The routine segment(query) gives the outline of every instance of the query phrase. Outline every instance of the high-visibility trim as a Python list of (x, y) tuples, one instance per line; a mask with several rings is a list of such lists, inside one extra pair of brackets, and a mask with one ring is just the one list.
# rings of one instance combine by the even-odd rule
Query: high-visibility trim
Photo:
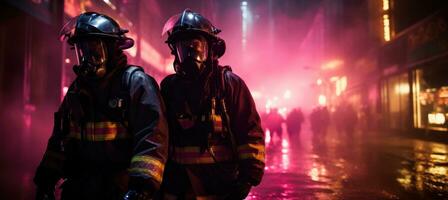
[(264, 163), (265, 161), (265, 146), (262, 144), (254, 144), (248, 143), (250, 144), (241, 145), (238, 147), (238, 151), (239, 159), (255, 159), (260, 161)]
[[(125, 127), (119, 122), (86, 122), (85, 134), (82, 138), (88, 141), (108, 141), (118, 139), (128, 138), (129, 136)], [(69, 137), (81, 140), (82, 137), (81, 134), (81, 128), (73, 123), (71, 123)]]
[(160, 183), (162, 180), (164, 168), (164, 164), (159, 160), (149, 156), (134, 156), (131, 160), (131, 167), (129, 171), (132, 175), (133, 173), (138, 174), (143, 174), (147, 175), (151, 177), (155, 180)]
[[(182, 164), (209, 164), (216, 163), (209, 151), (201, 152), (201, 148), (197, 146), (187, 146), (185, 147), (175, 147), (172, 158), (171, 159), (176, 162)], [(217, 162), (226, 161), (230, 161), (232, 158), (232, 153), (230, 148), (226, 146), (222, 145), (217, 145), (211, 147)]]

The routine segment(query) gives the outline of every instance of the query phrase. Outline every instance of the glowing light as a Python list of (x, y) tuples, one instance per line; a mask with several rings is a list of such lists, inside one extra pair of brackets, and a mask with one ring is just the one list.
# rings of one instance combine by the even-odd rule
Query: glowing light
[(384, 33), (384, 40), (386, 41), (390, 41), (391, 39), (391, 38), (390, 21), (389, 16), (388, 14), (384, 14), (383, 17), (383, 23), (384, 29), (383, 27)]
[(340, 96), (346, 89), (348, 84), (347, 78), (348, 77), (344, 76), (339, 78), (336, 80), (335, 88), (336, 86), (336, 96)]
[(65, 96), (68, 91), (69, 87), (65, 86), (64, 85), (62, 92), (63, 92), (63, 96)]
[(444, 166), (432, 166), (434, 167), (429, 167), (428, 170), (429, 173), (436, 175), (442, 176), (446, 176), (446, 175), (448, 171), (446, 167)]
[(395, 85), (395, 92), (398, 94), (409, 94), (410, 90), (410, 88), (409, 84), (405, 83), (403, 83), (401, 84)]
[(115, 10), (118, 8), (109, 0), (103, 0), (110, 8), (111, 6), (111, 9)]
[(315, 167), (314, 167), (310, 170), (309, 174), (312, 180), (315, 181), (319, 181), (319, 170)]
[(317, 81), (317, 85), (321, 85), (322, 83), (322, 79), (318, 79)]
[[(289, 168), (290, 162), (289, 154), (287, 154), (287, 152), (283, 154), (282, 155), (282, 166), (283, 170), (287, 170)], [(282, 151), (284, 150), (288, 150), (286, 149), (282, 149)]]
[(291, 97), (291, 91), (290, 90), (286, 90), (283, 96), (285, 100), (286, 99), (290, 99)]
[(282, 148), (281, 150), (282, 154), (282, 167), (285, 171), (286, 170), (288, 169), (290, 164), (289, 149), (289, 142), (284, 137), (281, 142)]
[(190, 18), (190, 20), (194, 18), (194, 15), (192, 13), (188, 13), (187, 16), (189, 20)]
[(428, 116), (428, 122), (431, 124), (436, 124), (441, 125), (445, 123), (446, 122), (446, 118), (444, 113), (429, 113)]
[(330, 81), (333, 82), (337, 81), (339, 78), (338, 76), (334, 76), (330, 78)]
[(251, 94), (254, 99), (260, 99), (262, 96), (262, 94), (258, 91), (251, 91)]
[(318, 104), (321, 106), (325, 106), (327, 101), (326, 98), (326, 96), (324, 95), (319, 95), (318, 100)]
[(172, 56), (165, 59), (165, 72), (169, 74), (175, 73), (175, 71), (173, 65), (174, 60), (174, 56)]
[(266, 130), (265, 133), (265, 144), (268, 145), (270, 144), (271, 139), (270, 134), (270, 130)]
[(383, 0), (383, 11), (388, 11), (390, 8), (389, 0)]
[(246, 49), (247, 41), (248, 30), (248, 26), (252, 19), (251, 13), (249, 9), (248, 8), (248, 3), (247, 1), (243, 1), (241, 2), (241, 6), (242, 24), (242, 38), (241, 43), (242, 41), (242, 47), (244, 51)]
[(150, 43), (143, 39), (141, 42), (141, 51), (142, 49), (141, 56), (143, 61), (150, 64), (154, 67), (163, 72), (164, 70), (165, 72), (165, 61), (162, 56)]
[(270, 109), (273, 105), (273, 103), (269, 98), (266, 103), (265, 107), (268, 113), (269, 113)]
[(66, 58), (65, 61), (66, 64), (68, 64), (72, 61), (68, 58)]
[(286, 139), (282, 139), (282, 147), (284, 148), (288, 148), (289, 147), (289, 143)]
[(344, 64), (344, 61), (343, 60), (335, 59), (337, 60), (333, 60), (326, 63), (321, 66), (322, 69), (325, 70), (335, 69), (339, 67)]
[[(134, 45), (134, 46), (130, 48), (125, 51), (129, 56), (134, 57), (137, 55), (137, 45)], [(133, 39), (137, 38), (137, 35), (136, 35), (132, 33), (127, 33), (130, 38), (135, 38)]]
[(283, 108), (278, 109), (278, 113), (285, 118), (287, 115), (287, 108), (285, 107), (281, 107)]

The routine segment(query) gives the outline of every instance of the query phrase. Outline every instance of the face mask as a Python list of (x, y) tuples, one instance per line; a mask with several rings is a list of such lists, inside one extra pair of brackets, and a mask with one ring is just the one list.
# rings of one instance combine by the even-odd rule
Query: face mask
[(101, 39), (87, 39), (81, 40), (75, 44), (75, 48), (78, 60), (78, 64), (75, 69), (75, 72), (79, 75), (87, 77), (95, 77), (102, 78), (106, 73), (106, 47), (104, 43)]
[(204, 64), (207, 59), (208, 55), (208, 47), (206, 39), (202, 37), (192, 38), (179, 40), (179, 41), (175, 43), (175, 48), (181, 71), (187, 75), (196, 75), (200, 73), (204, 67)]

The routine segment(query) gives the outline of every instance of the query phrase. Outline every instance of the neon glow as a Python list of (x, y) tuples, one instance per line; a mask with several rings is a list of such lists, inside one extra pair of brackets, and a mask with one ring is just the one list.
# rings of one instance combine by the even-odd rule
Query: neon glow
[(391, 36), (390, 23), (389, 15), (388, 14), (384, 14), (383, 16), (384, 34), (384, 39), (386, 42), (391, 40)]
[(319, 95), (318, 100), (318, 104), (321, 106), (325, 106), (327, 102), (326, 96), (324, 95)]
[(396, 85), (395, 88), (395, 92), (398, 94), (409, 94), (410, 90), (410, 88), (409, 84), (405, 83), (401, 83), (403, 84)]
[(242, 49), (244, 50), (246, 49), (247, 41), (248, 29), (248, 25), (251, 21), (251, 14), (249, 8), (248, 10), (248, 5), (247, 1), (242, 1), (241, 4), (242, 20), (242, 39), (241, 41), (242, 45)]
[(388, 11), (390, 9), (390, 5), (389, 0), (383, 0), (383, 11)]
[(164, 70), (165, 72), (165, 61), (162, 56), (150, 43), (143, 39), (141, 42), (141, 49), (142, 51), (141, 56), (143, 61), (150, 64), (154, 67), (163, 72)]
[(286, 90), (283, 96), (284, 99), (290, 99), (291, 97), (291, 91), (290, 90)]
[(348, 84), (347, 81), (347, 77), (345, 76), (342, 77), (337, 79), (336, 82), (336, 96), (340, 96), (346, 89)]
[(265, 144), (268, 145), (270, 144), (271, 139), (270, 134), (270, 130), (266, 130), (265, 133)]
[(428, 122), (431, 124), (435, 124), (440, 125), (445, 124), (446, 120), (445, 114), (443, 113), (429, 113), (428, 116)]
[(328, 70), (335, 69), (339, 67), (344, 64), (344, 61), (342, 60), (340, 60), (336, 59), (338, 60), (333, 60), (326, 63), (321, 66), (322, 70)]
[(63, 89), (62, 93), (63, 92), (62, 96), (65, 96), (66, 95), (68, 91), (68, 87), (66, 85), (65, 87), (64, 85)]

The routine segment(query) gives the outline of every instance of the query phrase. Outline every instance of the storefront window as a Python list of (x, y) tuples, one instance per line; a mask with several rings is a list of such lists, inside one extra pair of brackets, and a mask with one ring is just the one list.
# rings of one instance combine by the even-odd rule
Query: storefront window
[(409, 101), (410, 87), (407, 73), (395, 76), (394, 76), (387, 79), (382, 82), (382, 103), (384, 124), (388, 127), (385, 128), (404, 130), (410, 128), (410, 116)]
[(447, 121), (448, 115), (448, 78), (445, 77), (448, 73), (448, 69), (446, 65), (441, 65), (437, 66), (429, 66), (423, 69), (414, 70), (413, 77), (414, 117), (414, 127), (421, 128), (444, 131), (448, 131), (448, 125)]

